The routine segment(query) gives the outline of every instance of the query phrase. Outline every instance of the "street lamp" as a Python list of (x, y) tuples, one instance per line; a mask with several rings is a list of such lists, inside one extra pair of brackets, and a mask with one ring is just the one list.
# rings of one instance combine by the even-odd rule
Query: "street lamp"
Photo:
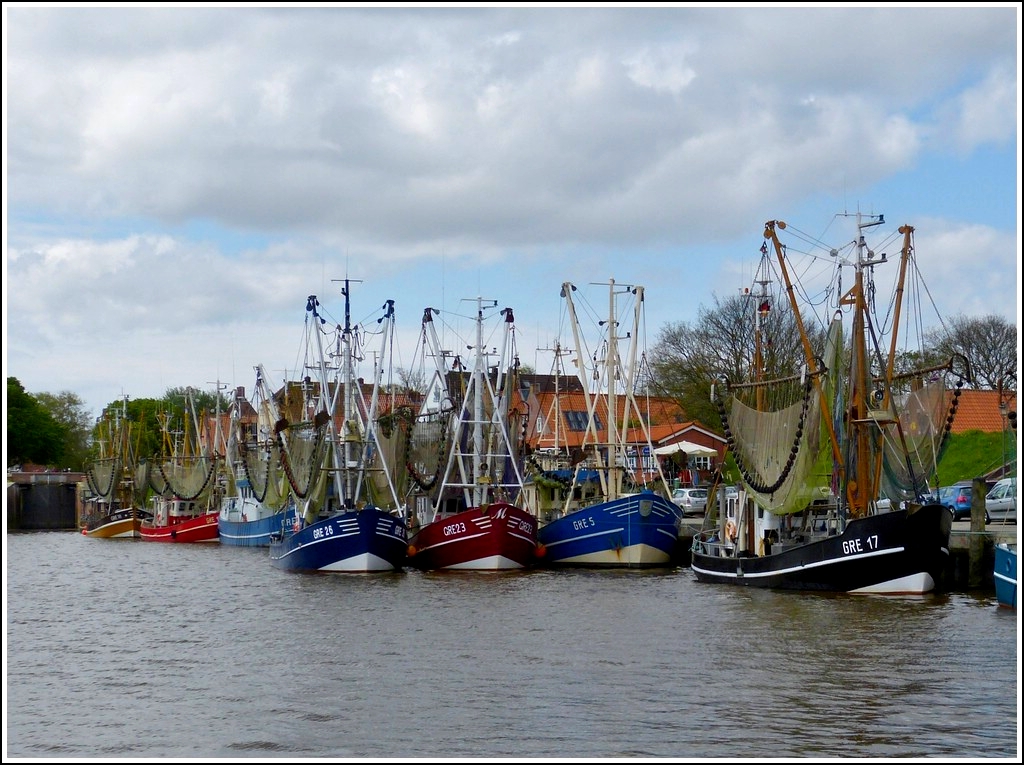
[[(1000, 377), (998, 381), (999, 407), (1002, 423), (1002, 466), (999, 477), (1005, 477), (1007, 472), (1008, 456), (1008, 438), (1010, 429), (1016, 430), (1016, 411), (1009, 411), (1009, 399), (1016, 389), (1004, 387), (1004, 378)], [(1008, 370), (1006, 375), (1015, 379), (1014, 370)]]

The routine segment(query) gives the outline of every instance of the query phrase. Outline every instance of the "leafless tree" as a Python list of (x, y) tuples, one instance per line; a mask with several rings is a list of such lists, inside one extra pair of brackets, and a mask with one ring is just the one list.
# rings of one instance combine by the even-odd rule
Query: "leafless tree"
[(961, 355), (969, 361), (972, 377), (972, 386), (976, 389), (998, 389), (1001, 380), (1004, 388), (1009, 387), (1015, 389), (1017, 374), (1018, 338), (1017, 327), (999, 316), (969, 317), (958, 313), (944, 327), (928, 334), (928, 341), (941, 356)]

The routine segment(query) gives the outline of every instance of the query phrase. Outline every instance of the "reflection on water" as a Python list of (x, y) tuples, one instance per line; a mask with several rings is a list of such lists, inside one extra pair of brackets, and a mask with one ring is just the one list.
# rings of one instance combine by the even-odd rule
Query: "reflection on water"
[(689, 569), (605, 572), (421, 573), (316, 576), (278, 571), (262, 549), (89, 539), (73, 533), (7, 534), (7, 755), (14, 757), (314, 757), (318, 758), (551, 757), (1015, 757), (1019, 756), (1018, 615), (997, 606), (993, 592), (943, 594), (902, 598), (779, 593), (696, 583)]

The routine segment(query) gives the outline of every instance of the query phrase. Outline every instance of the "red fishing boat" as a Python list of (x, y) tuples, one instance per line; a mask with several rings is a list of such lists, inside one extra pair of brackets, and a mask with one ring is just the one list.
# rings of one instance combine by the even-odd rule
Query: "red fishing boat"
[(142, 540), (161, 542), (219, 542), (218, 522), (219, 508), (215, 507), (211, 508), (195, 500), (184, 500), (177, 497), (166, 498), (158, 496), (155, 500), (152, 517), (141, 522), (139, 529)]
[(168, 416), (162, 417), (165, 442), (165, 456), (145, 464), (143, 468), (149, 487), (153, 490), (152, 517), (145, 520), (139, 528), (142, 540), (164, 542), (219, 542), (218, 520), (223, 489), (220, 479), (220, 470), (223, 461), (207, 443), (200, 443), (200, 426), (192, 389), (186, 391), (186, 413), (184, 438), (180, 444), (172, 443)]
[(410, 548), (411, 562), (414, 567), (425, 570), (455, 569), (468, 570), (498, 570), (527, 568), (534, 563), (537, 551), (536, 535), (537, 519), (525, 510), (505, 502), (497, 502), (489, 505), (479, 505), (451, 515), (439, 515), (437, 519), (423, 527), (414, 537)]
[[(414, 447), (407, 466), (420, 487), (437, 484), (428, 520), (416, 530), (415, 519), (409, 549), (409, 565), (422, 570), (472, 570), (495, 571), (532, 567), (538, 553), (536, 516), (524, 504), (522, 469), (512, 432), (522, 432), (509, 427), (509, 401), (514, 390), (517, 359), (514, 346), (514, 319), (510, 307), (500, 310), (504, 327), (500, 350), (491, 351), (498, 359), (497, 363), (489, 362), (483, 339), (484, 305), (477, 297), (476, 343), (467, 347), (477, 351), (473, 371), (467, 375), (456, 357), (456, 369), (449, 374), (442, 361), (448, 354), (440, 352), (432, 317), (436, 309), (427, 308), (423, 317), (422, 346), (437, 366), (434, 378), (440, 405), (430, 411), (421, 412), (411, 434)], [(432, 479), (424, 481), (424, 462), (430, 459), (433, 454), (437, 470)], [(443, 471), (439, 458), (447, 460)]]

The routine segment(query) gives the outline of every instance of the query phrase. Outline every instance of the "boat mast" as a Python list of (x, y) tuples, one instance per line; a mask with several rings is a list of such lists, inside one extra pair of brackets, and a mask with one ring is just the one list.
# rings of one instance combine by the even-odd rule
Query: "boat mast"
[[(366, 479), (366, 472), (370, 467), (370, 456), (367, 452), (371, 442), (378, 455), (383, 455), (385, 451), (380, 441), (378, 424), (376, 420), (379, 406), (381, 380), (384, 374), (385, 360), (393, 343), (394, 319), (395, 313), (393, 300), (388, 299), (383, 306), (385, 314), (378, 322), (382, 327), (379, 355), (380, 362), (374, 361), (374, 378), (369, 409), (366, 413), (365, 427), (368, 437), (364, 445), (361, 459), (365, 461), (364, 470), (360, 472), (357, 493), (361, 492), (363, 483)], [(406, 518), (406, 510), (398, 496), (398, 491), (388, 461), (382, 458), (381, 465), (395, 509)]]
[(346, 276), (342, 293), (344, 300), (344, 325), (341, 335), (343, 396), (342, 419), (342, 457), (344, 469), (345, 495), (345, 508), (355, 507), (356, 489), (356, 476), (349, 468), (354, 464), (353, 455), (354, 441), (360, 437), (358, 428), (352, 420), (355, 404), (356, 387), (353, 363), (353, 332), (350, 313), (350, 281)]
[(605, 362), (605, 372), (607, 391), (607, 441), (609, 477), (609, 497), (618, 497), (621, 491), (622, 477), (618, 468), (621, 460), (617, 430), (619, 426), (616, 403), (616, 380), (618, 376), (616, 362), (618, 357), (617, 338), (617, 328), (615, 318), (615, 279), (609, 279), (609, 312), (607, 322), (607, 346)]
[[(478, 296), (477, 303), (475, 358), (471, 384), (471, 390), (473, 394), (473, 428), (472, 433), (473, 451), (471, 457), (472, 502), (470, 506), (479, 506), (483, 503), (485, 496), (485, 488), (481, 481), (482, 477), (483, 431), (482, 423), (483, 417), (483, 404), (482, 387), (486, 362), (483, 341), (483, 313), (482, 298)], [(498, 305), (495, 300), (494, 306)]]
[(561, 447), (560, 424), (562, 418), (560, 401), (561, 391), (562, 363), (561, 358), (572, 353), (570, 349), (563, 349), (559, 340), (555, 340), (554, 348), (538, 348), (539, 351), (552, 351), (554, 355), (552, 366), (554, 381), (554, 397), (545, 418), (542, 431), (538, 440), (538, 445), (544, 445), (549, 423), (553, 428), (553, 443), (552, 447), (556, 453), (556, 460)]
[[(764, 239), (772, 241), (776, 256), (784, 282), (787, 296), (790, 304), (804, 351), (808, 370), (821, 402), (821, 409), (823, 414), (832, 410), (822, 385), (818, 362), (810, 343), (786, 264), (785, 254), (777, 235), (776, 228), (783, 230), (787, 227), (785, 221), (769, 221), (765, 224)], [(822, 420), (826, 426), (834, 461), (840, 472), (840, 486), (844, 483), (845, 470), (843, 466), (840, 445), (831, 416), (823, 416)]]
[[(754, 383), (761, 383), (765, 376), (765, 363), (763, 353), (763, 324), (766, 320), (770, 309), (767, 288), (771, 281), (766, 278), (756, 282), (761, 288), (760, 295), (753, 295), (758, 301), (755, 311), (754, 334), (753, 379)], [(757, 411), (764, 411), (764, 386), (758, 385), (755, 391), (755, 405)]]
[[(903, 244), (901, 249), (900, 266), (895, 295), (894, 316), (890, 341), (889, 355), (882, 389), (883, 397), (881, 403), (882, 411), (892, 412), (892, 384), (895, 374), (895, 365), (906, 274), (912, 247), (912, 236), (914, 228), (908, 225), (903, 225), (898, 230), (903, 236)], [(878, 448), (875, 458), (872, 478), (874, 487), (873, 496), (877, 496), (881, 481), (881, 475), (883, 463), (883, 449)], [(904, 434), (898, 417), (894, 416), (893, 421), (899, 432), (902, 441)], [(908, 460), (907, 469), (912, 476), (914, 471)]]
[[(346, 463), (338, 445), (339, 434), (335, 422), (337, 386), (332, 394), (327, 375), (327, 365), (320, 328), (325, 321), (319, 314), (317, 310), (318, 301), (316, 295), (310, 295), (307, 300), (307, 311), (312, 312), (313, 322), (312, 331), (316, 338), (318, 357), (317, 369), (319, 380), (320, 394), (318, 398), (318, 414), (326, 415), (327, 419), (328, 435), (332, 466), (331, 471), (336, 500), (342, 509), (350, 506), (349, 496), (346, 492), (343, 474)], [(317, 482), (313, 481), (311, 488)], [(314, 417), (314, 423), (318, 418)]]
[[(870, 220), (864, 222), (862, 214), (857, 212), (857, 236), (855, 256), (855, 281), (853, 287), (840, 299), (839, 305), (853, 305), (850, 385), (846, 417), (850, 430), (846, 491), (849, 515), (854, 518), (866, 516), (878, 493), (878, 486), (874, 455), (880, 451), (882, 435), (879, 418), (873, 416), (869, 405), (872, 377), (869, 364), (866, 325), (868, 314), (864, 281), (866, 268), (876, 263), (875, 253), (867, 247), (863, 230), (885, 223), (883, 216), (869, 216)], [(892, 343), (896, 343), (906, 257), (908, 251), (905, 246), (903, 255), (893, 332)], [(888, 390), (891, 378), (895, 353), (891, 351), (884, 389)], [(905, 242), (909, 242), (910, 230), (905, 235)]]
[[(587, 359), (594, 360), (585, 347), (580, 331), (580, 325), (572, 295), (577, 288), (569, 282), (564, 282), (561, 289), (561, 295), (566, 301), (569, 317), (569, 322), (572, 327), (578, 362), (577, 374), (582, 386), (587, 408), (587, 421), (582, 443), (583, 448), (587, 446), (589, 437), (594, 445), (598, 446), (600, 439), (596, 426), (596, 406), (597, 392), (591, 389), (591, 382), (587, 376)], [(601, 486), (601, 492), (606, 497), (612, 497), (610, 482), (611, 466), (608, 462), (611, 456), (608, 450), (596, 449), (597, 472)], [(568, 512), (579, 476), (580, 461), (573, 472), (573, 482), (565, 497), (564, 512)], [(609, 428), (613, 420), (609, 411)]]

